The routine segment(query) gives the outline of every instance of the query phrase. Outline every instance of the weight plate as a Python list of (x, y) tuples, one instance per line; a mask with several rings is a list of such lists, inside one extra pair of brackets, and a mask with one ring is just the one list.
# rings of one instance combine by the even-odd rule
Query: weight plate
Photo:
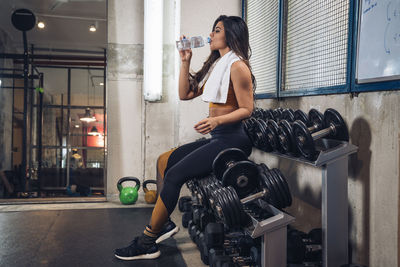
[(280, 183), (277, 177), (275, 177), (275, 174), (272, 169), (271, 171), (270, 169), (269, 175), (268, 177), (274, 189), (277, 196), (278, 203), (278, 207), (277, 205), (276, 208), (281, 209), (285, 207), (286, 199), (286, 194), (285, 196), (282, 188), (281, 190)]
[(310, 126), (310, 122), (307, 114), (303, 111), (299, 109), (294, 112), (294, 121), (299, 120), (303, 122), (308, 126)]
[(277, 196), (271, 182), (268, 177), (269, 170), (267, 170), (266, 165), (260, 164), (259, 166), (260, 176), (261, 190), (265, 189), (264, 188), (268, 190), (268, 194), (264, 197), (264, 200), (276, 207), (279, 206), (279, 201), (277, 198)]
[(242, 221), (242, 218), (244, 213), (242, 203), (241, 203), (239, 198), (236, 192), (233, 187), (229, 186), (225, 188), (230, 192), (234, 205), (235, 209), (235, 213), (238, 223), (238, 225), (241, 225)]
[(316, 156), (316, 153), (314, 141), (307, 127), (304, 123), (300, 121), (296, 121), (293, 125), (293, 135), (295, 139), (296, 145), (298, 149), (304, 158), (311, 160), (314, 160)]
[(255, 108), (253, 111), (253, 117), (257, 118), (258, 119), (263, 117), (263, 113), (262, 109), (258, 108)]
[(257, 186), (257, 180), (258, 174), (257, 165), (250, 161), (240, 161), (235, 163), (224, 172), (222, 179), (222, 186), (232, 186), (238, 194), (240, 198), (242, 198), (252, 193)]
[[(213, 197), (214, 197), (216, 211), (218, 215), (218, 216), (225, 224), (229, 225), (230, 223), (230, 215), (226, 213), (228, 212), (228, 211), (225, 206), (225, 201), (222, 196), (220, 192), (222, 189), (222, 188), (218, 190), (217, 190), (214, 195)], [(221, 212), (220, 214), (217, 208), (218, 206), (221, 210)]]
[(294, 113), (292, 109), (284, 109), (281, 115), (281, 120), (286, 120), (290, 122), (294, 122), (295, 118), (294, 120)]
[(268, 127), (265, 121), (259, 120), (259, 124), (262, 126), (263, 132), (263, 136), (258, 145), (260, 145), (257, 147), (261, 150), (266, 151), (272, 151), (272, 148), (267, 137), (267, 129)]
[(292, 202), (292, 198), (290, 190), (286, 179), (283, 175), (281, 171), (278, 169), (273, 169), (277, 175), (277, 176), (280, 180), (283, 187), (285, 191), (288, 201), (286, 206), (291, 206)]
[(288, 153), (293, 152), (295, 151), (294, 146), (295, 148), (295, 145), (293, 141), (292, 128), (289, 122), (285, 120), (281, 120), (278, 125), (279, 125), (278, 132), (279, 138), (278, 138), (280, 145), (278, 150), (282, 153)]
[(290, 192), (287, 192), (287, 189), (285, 185), (286, 183), (286, 181), (280, 175), (282, 174), (277, 172), (278, 169), (275, 168), (271, 170), (271, 172), (275, 177), (278, 183), (280, 189), (283, 195), (282, 196), (284, 197), (285, 201), (283, 204), (282, 208), (285, 208), (291, 205), (291, 199)]
[(330, 138), (343, 141), (349, 141), (349, 135), (348, 130), (346, 124), (340, 114), (335, 110), (331, 108), (328, 108), (325, 112), (324, 114), (326, 127), (330, 127), (328, 126), (333, 125), (335, 126), (335, 131), (330, 134), (327, 138)]
[(221, 179), (225, 171), (229, 166), (231, 164), (238, 161), (242, 161), (247, 159), (247, 157), (243, 151), (237, 148), (229, 148), (222, 151), (218, 154), (214, 160), (212, 165), (213, 171), (217, 179)]
[(257, 148), (261, 149), (263, 145), (265, 137), (265, 128), (263, 124), (263, 121), (259, 119), (257, 119), (254, 123), (254, 144)]
[(237, 210), (237, 204), (232, 196), (230, 191), (229, 191), (226, 186), (224, 189), (223, 187), (223, 193), (225, 194), (227, 201), (227, 207), (229, 210), (231, 217), (231, 223), (230, 227), (232, 227), (240, 225), (240, 217)]
[(281, 118), (282, 113), (282, 109), (278, 108), (276, 110), (275, 108), (272, 112), (274, 119), (274, 121), (278, 122)]
[(280, 201), (279, 194), (276, 189), (274, 184), (270, 176), (271, 176), (270, 172), (272, 171), (270, 170), (266, 170), (264, 166), (262, 166), (264, 169), (264, 173), (266, 181), (268, 184), (269, 191), (271, 196), (271, 200), (274, 200), (270, 202), (271, 204), (279, 209), (280, 207)]
[[(268, 127), (266, 133), (267, 131), (267, 134), (270, 145), (274, 151), (277, 151), (279, 147), (278, 132), (279, 127), (278, 126), (276, 122), (272, 120), (268, 120), (267, 125)], [(267, 152), (269, 152), (268, 150)]]
[(242, 224), (242, 219), (245, 214), (244, 209), (243, 211), (243, 206), (237, 193), (233, 187), (229, 186), (225, 188), (231, 193), (232, 199), (237, 210), (238, 217), (237, 218), (238, 224), (236, 225), (241, 226)]
[(308, 116), (311, 126), (315, 128), (310, 132), (312, 133), (320, 130), (324, 128), (325, 128), (324, 119), (324, 115), (323, 117), (322, 113), (315, 109), (311, 109)]
[(272, 110), (267, 109), (265, 110), (264, 111), (264, 121), (266, 121), (270, 119), (273, 119), (274, 117), (271, 111)]
[(225, 218), (225, 222), (228, 227), (232, 227), (235, 223), (235, 220), (233, 212), (230, 201), (225, 191), (225, 188), (222, 188), (217, 191), (218, 195), (219, 194), (223, 204), (222, 205), (221, 207)]

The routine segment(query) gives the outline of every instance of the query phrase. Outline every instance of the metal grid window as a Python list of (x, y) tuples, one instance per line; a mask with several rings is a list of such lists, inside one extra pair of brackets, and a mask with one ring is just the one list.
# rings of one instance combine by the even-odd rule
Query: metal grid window
[(346, 84), (347, 68), (348, 42), (349, 26), (348, 28), (349, 5), (349, 1), (316, 1), (288, 0), (286, 8), (286, 18), (287, 23), (284, 34), (283, 65), (283, 73), (282, 90), (294, 90), (322, 88)]
[(256, 78), (257, 85), (256, 89), (256, 93), (276, 93), (278, 72), (277, 74), (278, 44), (278, 29), (279, 23), (278, 19), (279, 13), (279, 0), (266, 1), (264, 0), (248, 0), (247, 2), (246, 13), (247, 23), (249, 30), (249, 40), (252, 51), (252, 55), (250, 59), (250, 63), (252, 67), (253, 73)]

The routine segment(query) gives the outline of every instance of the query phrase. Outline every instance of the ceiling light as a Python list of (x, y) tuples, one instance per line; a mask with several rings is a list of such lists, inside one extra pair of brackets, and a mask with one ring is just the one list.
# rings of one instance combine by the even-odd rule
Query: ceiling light
[(80, 120), (88, 123), (88, 122), (92, 122), (96, 121), (96, 118), (93, 116), (91, 116), (90, 111), (90, 110), (88, 107), (85, 111), (85, 113), (83, 117), (81, 118), (80, 119)]
[(101, 81), (99, 85), (102, 86), (105, 84), (102, 82)]
[(77, 123), (75, 126), (75, 128), (79, 128), (80, 127)]
[(0, 88), (2, 84), (2, 80), (0, 78)]
[(45, 23), (43, 21), (39, 21), (37, 25), (38, 27), (38, 28), (42, 29), (45, 28)]
[(91, 130), (88, 134), (88, 135), (95, 136), (100, 136), (100, 134), (97, 129), (96, 126), (93, 126)]
[(89, 31), (92, 32), (96, 32), (96, 30), (97, 30), (95, 25), (93, 23), (91, 26), (90, 24)]

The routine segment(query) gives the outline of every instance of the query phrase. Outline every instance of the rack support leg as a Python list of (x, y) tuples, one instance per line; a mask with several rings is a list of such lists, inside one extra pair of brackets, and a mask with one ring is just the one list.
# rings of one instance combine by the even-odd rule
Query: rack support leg
[(347, 179), (348, 175), (348, 156), (339, 159), (324, 166), (322, 170), (322, 230), (323, 234), (322, 238), (323, 246), (323, 267), (337, 267), (348, 263), (348, 183)]

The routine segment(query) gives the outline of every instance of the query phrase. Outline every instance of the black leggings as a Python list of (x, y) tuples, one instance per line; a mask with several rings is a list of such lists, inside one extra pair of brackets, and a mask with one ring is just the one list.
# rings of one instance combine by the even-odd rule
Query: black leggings
[(167, 209), (169, 215), (172, 213), (177, 203), (182, 185), (187, 181), (193, 178), (203, 178), (212, 172), (212, 164), (218, 153), (227, 148), (238, 148), (244, 151), (248, 157), (251, 154), (252, 146), (251, 142), (244, 130), (241, 122), (228, 125), (221, 125), (215, 128), (211, 133), (211, 138), (183, 145), (172, 152), (169, 158), (165, 172), (164, 185), (162, 190), (160, 196)]

